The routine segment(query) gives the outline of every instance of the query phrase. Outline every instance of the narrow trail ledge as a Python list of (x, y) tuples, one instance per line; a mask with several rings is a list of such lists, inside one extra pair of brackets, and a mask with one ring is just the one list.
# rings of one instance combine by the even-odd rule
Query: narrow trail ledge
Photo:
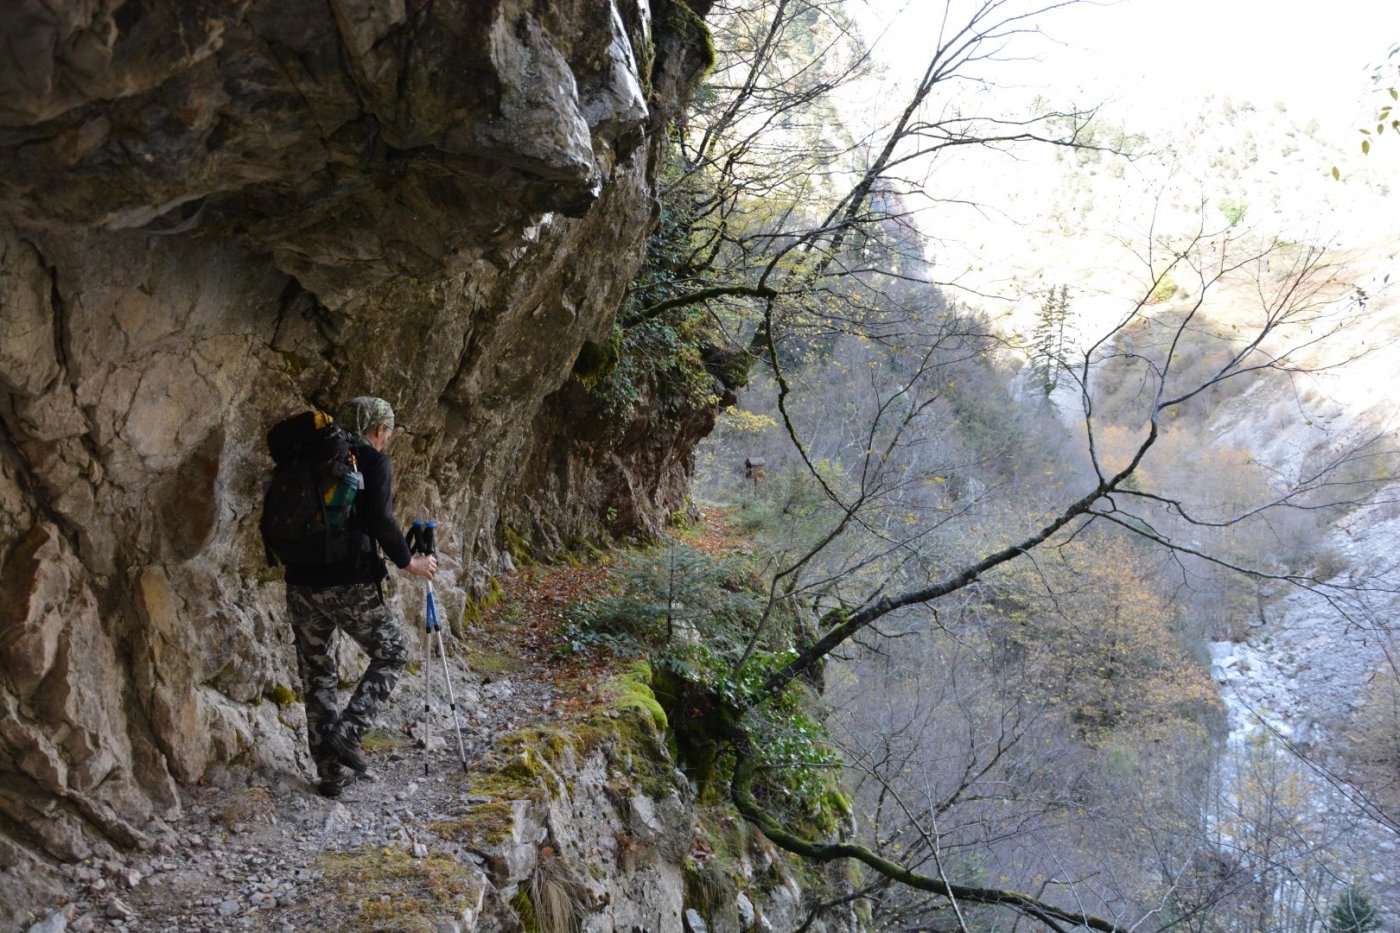
[[(374, 780), (356, 780), (337, 801), (319, 797), (305, 773), (258, 771), (238, 788), (192, 788), (184, 799), (184, 814), (149, 852), (65, 865), (63, 895), (18, 928), (75, 931), (401, 930), (784, 930), (799, 926), (814, 890), (804, 890), (802, 869), (723, 808), (700, 806), (668, 749), (666, 715), (651, 692), (646, 665), (620, 659), (560, 662), (556, 651), (567, 605), (605, 585), (606, 567), (585, 565), (530, 568), (507, 578), (448, 653), (470, 768), (463, 774), (445, 696), (434, 696), (427, 753), (421, 744), (424, 686), (418, 662), (410, 665), (379, 727), (366, 739)], [(434, 658), (433, 690), (442, 690), (440, 659)], [(287, 719), (299, 719), (300, 703), (288, 697)], [(712, 839), (729, 838), (729, 852), (717, 852)]]

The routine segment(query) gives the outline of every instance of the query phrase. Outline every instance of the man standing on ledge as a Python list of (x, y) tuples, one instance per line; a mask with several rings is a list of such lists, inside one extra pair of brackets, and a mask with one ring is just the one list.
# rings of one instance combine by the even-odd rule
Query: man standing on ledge
[[(409, 654), (402, 625), (384, 601), (380, 582), (388, 574), (381, 551), (400, 569), (432, 580), (438, 567), (435, 556), (412, 554), (392, 512), (392, 467), (384, 452), (394, 432), (394, 414), (386, 400), (359, 396), (344, 403), (336, 422), (348, 435), (364, 485), (356, 499), (349, 523), (365, 534), (359, 555), (344, 563), (320, 566), (288, 564), (286, 573), (288, 615), (293, 628), (304, 692), (309, 746), (319, 777), (318, 791), (326, 797), (338, 797), (352, 772), (363, 775), (369, 768), (360, 751), (360, 740), (398, 681)], [(343, 710), (339, 709), (337, 695), (338, 674), (334, 639), (337, 629), (346, 632), (368, 655), (371, 662)]]

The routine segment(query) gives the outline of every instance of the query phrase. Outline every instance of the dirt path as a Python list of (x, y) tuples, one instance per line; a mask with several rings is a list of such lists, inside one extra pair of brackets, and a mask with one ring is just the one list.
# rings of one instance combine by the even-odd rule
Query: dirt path
[[(365, 739), (373, 780), (356, 780), (337, 801), (318, 796), (308, 774), (254, 773), (238, 788), (194, 788), (187, 794), (184, 816), (155, 851), (61, 867), (69, 885), (66, 904), (50, 908), (46, 921), (19, 930), (140, 931), (336, 930), (373, 928), (376, 905), (417, 893), (429, 898), (443, 866), (482, 862), (466, 845), (440, 837), (430, 828), (467, 808), (473, 773), (463, 774), (446, 698), (434, 699), (429, 752), (422, 749), (423, 682), (411, 664), (377, 727)], [(554, 657), (566, 606), (602, 585), (607, 571), (596, 564), (573, 567), (532, 568), (505, 580), (498, 600), (479, 614), (449, 659), (469, 765), (477, 765), (497, 739), (552, 715), (607, 673), (605, 662), (595, 667)], [(359, 864), (366, 855), (394, 863), (397, 888), (386, 888), (367, 879)], [(434, 659), (434, 689), (442, 690), (440, 661)]]
[[(461, 641), (449, 639), (449, 660), (469, 768), (463, 773), (446, 699), (435, 695), (428, 751), (422, 748), (423, 681), (416, 665), (410, 664), (377, 728), (365, 739), (373, 779), (352, 782), (337, 801), (318, 796), (308, 773), (253, 773), (237, 788), (187, 788), (183, 816), (151, 851), (61, 867), (67, 886), (64, 902), (45, 911), (46, 919), (14, 926), (21, 931), (305, 931), (401, 928), (381, 921), (401, 901), (415, 899), (430, 904), (452, 899), (462, 866), (483, 865), (467, 840), (445, 838), (432, 830), (435, 824), (449, 824), (481, 800), (472, 796), (472, 783), (501, 739), (545, 720), (558, 721), (586, 715), (596, 686), (611, 676), (625, 659), (571, 655), (564, 650), (567, 607), (607, 586), (607, 558), (595, 563), (530, 567), (501, 581), (496, 596), (472, 613)], [(690, 545), (714, 554), (730, 546), (721, 512), (712, 510), (687, 536)], [(442, 691), (440, 661), (434, 657), (434, 689)], [(437, 930), (451, 931), (453, 921), (436, 922)]]

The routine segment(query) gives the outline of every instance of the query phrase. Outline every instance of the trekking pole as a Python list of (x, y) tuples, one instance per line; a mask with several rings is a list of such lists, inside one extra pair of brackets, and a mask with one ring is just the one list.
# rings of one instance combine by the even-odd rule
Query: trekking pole
[[(423, 765), (425, 778), (429, 776), (431, 725), (431, 682), (432, 624), (425, 615), (425, 625), (424, 658), (422, 671), (424, 682), (424, 711), (422, 725), (422, 736), (424, 752)], [(414, 520), (406, 537), (411, 554), (423, 553), (421, 540), (424, 522)], [(430, 594), (428, 605), (428, 612), (433, 611), (432, 598)], [(431, 582), (428, 589), (431, 595)]]
[[(452, 684), (437, 610), (433, 585), (430, 579), (427, 588), (425, 623), (426, 631), (429, 636), (429, 661), (431, 652), (431, 634), (436, 632), (438, 649), (442, 662), (443, 676), (449, 698), (449, 705), (456, 733), (460, 762), (465, 773), (468, 769), (465, 746), (455, 700), (455, 694)], [(432, 521), (415, 521), (411, 530), (411, 550), (430, 556), (435, 555), (435, 533), (436, 523)], [(428, 706), (425, 700), (425, 714)], [(427, 765), (425, 760), (425, 775)]]

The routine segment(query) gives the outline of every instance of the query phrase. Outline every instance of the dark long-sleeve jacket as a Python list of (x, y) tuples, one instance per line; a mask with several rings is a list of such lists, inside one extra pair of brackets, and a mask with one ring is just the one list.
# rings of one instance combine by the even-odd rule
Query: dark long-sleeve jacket
[(350, 520), (351, 526), (361, 529), (365, 535), (364, 547), (357, 560), (351, 563), (324, 566), (288, 565), (286, 569), (286, 581), (290, 584), (315, 587), (323, 587), (362, 583), (377, 583), (388, 574), (381, 552), (399, 568), (407, 567), (411, 559), (411, 553), (403, 533), (393, 515), (392, 466), (387, 456), (366, 444), (357, 444), (353, 448), (359, 470), (363, 477), (364, 485), (357, 496)]

